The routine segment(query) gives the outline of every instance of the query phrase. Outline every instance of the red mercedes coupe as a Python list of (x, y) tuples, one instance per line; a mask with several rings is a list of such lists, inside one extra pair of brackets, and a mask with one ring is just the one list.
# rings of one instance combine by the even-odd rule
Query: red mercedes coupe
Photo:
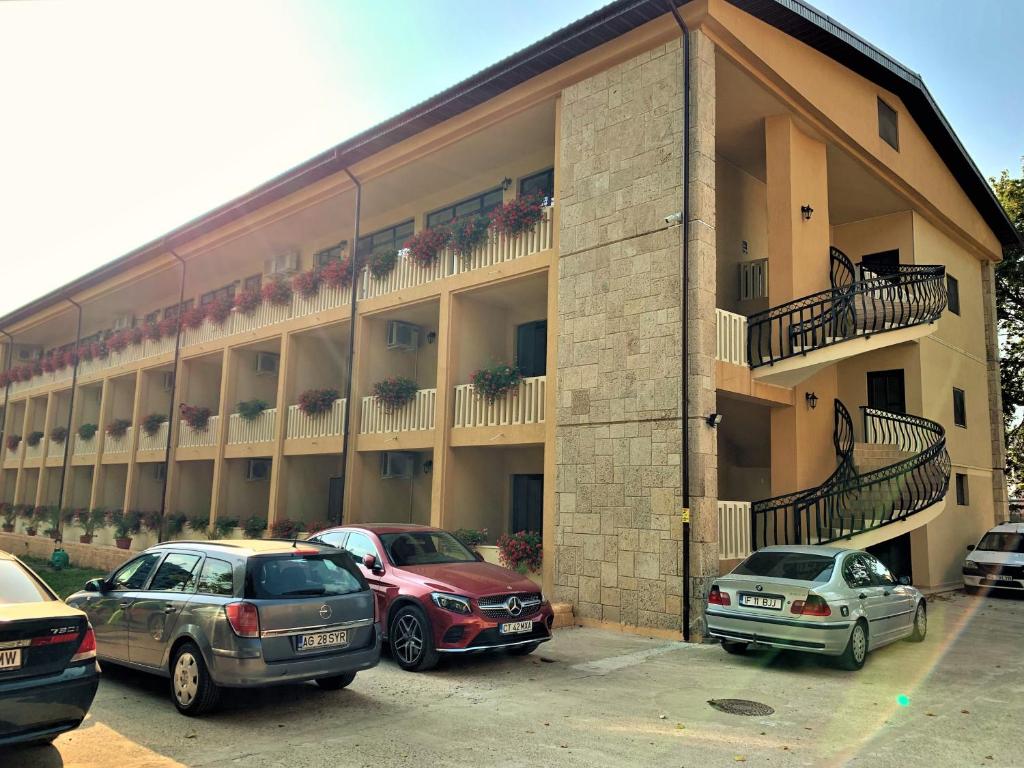
[(378, 616), (395, 660), (404, 670), (421, 671), (435, 667), (441, 654), (459, 654), (503, 649), (515, 655), (527, 655), (552, 636), (553, 611), (534, 582), (512, 570), (488, 563), (446, 531), (430, 527), (405, 524), (371, 524), (336, 527), (319, 532), (309, 540), (344, 549), (351, 554), (375, 593)]

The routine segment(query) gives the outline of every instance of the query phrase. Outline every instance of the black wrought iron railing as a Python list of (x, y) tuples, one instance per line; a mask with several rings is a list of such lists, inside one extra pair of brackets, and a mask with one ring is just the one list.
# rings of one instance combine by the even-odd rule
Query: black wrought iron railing
[(830, 252), (830, 276), (831, 288), (755, 314), (748, 318), (748, 355), (751, 368), (768, 365), (851, 339), (932, 322), (939, 318), (946, 305), (947, 297), (943, 266), (913, 265), (861, 267), (858, 273), (847, 256), (833, 247)]
[(923, 418), (862, 407), (864, 437), (867, 443), (883, 446), (903, 458), (879, 469), (861, 473), (854, 464), (853, 423), (846, 408), (836, 399), (834, 440), (838, 463), (837, 469), (819, 486), (803, 491), (754, 502), (751, 509), (752, 541), (754, 549), (775, 544), (826, 544), (904, 519), (941, 501), (948, 491), (950, 466), (944, 429), (938, 423)]

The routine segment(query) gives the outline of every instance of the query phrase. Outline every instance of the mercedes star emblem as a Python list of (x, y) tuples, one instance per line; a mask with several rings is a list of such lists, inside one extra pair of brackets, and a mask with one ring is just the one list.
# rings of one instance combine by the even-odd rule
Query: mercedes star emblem
[(326, 620), (330, 618), (332, 614), (332, 610), (329, 605), (325, 604), (320, 607), (319, 611), (319, 615), (322, 619)]
[(519, 616), (523, 610), (522, 602), (516, 596), (512, 596), (507, 600), (506, 606), (509, 614), (514, 617)]

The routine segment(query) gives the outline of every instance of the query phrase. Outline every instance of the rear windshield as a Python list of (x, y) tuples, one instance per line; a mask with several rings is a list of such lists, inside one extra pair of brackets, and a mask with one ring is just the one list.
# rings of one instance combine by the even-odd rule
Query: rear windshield
[(734, 569), (733, 573), (768, 578), (772, 577), (819, 583), (827, 582), (831, 577), (835, 561), (833, 557), (808, 553), (763, 551), (754, 553)]
[(248, 563), (246, 577), (246, 597), (254, 599), (280, 599), (309, 596), (331, 596), (342, 595), (368, 589), (366, 582), (356, 570), (349, 555), (345, 552), (311, 555), (287, 555), (251, 558)]
[(983, 538), (976, 549), (980, 551), (988, 551), (1010, 553), (1024, 554), (1024, 534), (1009, 532), (989, 532)]
[(14, 604), (35, 603), (53, 601), (54, 599), (38, 581), (18, 563), (10, 560), (0, 560), (0, 605), (7, 604)]

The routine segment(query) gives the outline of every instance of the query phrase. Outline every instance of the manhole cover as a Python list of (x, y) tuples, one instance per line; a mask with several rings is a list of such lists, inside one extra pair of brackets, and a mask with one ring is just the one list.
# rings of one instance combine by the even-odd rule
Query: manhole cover
[(723, 699), (719, 700), (709, 700), (707, 703), (715, 709), (726, 713), (745, 716), (766, 716), (774, 714), (774, 709), (766, 704), (748, 700), (736, 699)]

